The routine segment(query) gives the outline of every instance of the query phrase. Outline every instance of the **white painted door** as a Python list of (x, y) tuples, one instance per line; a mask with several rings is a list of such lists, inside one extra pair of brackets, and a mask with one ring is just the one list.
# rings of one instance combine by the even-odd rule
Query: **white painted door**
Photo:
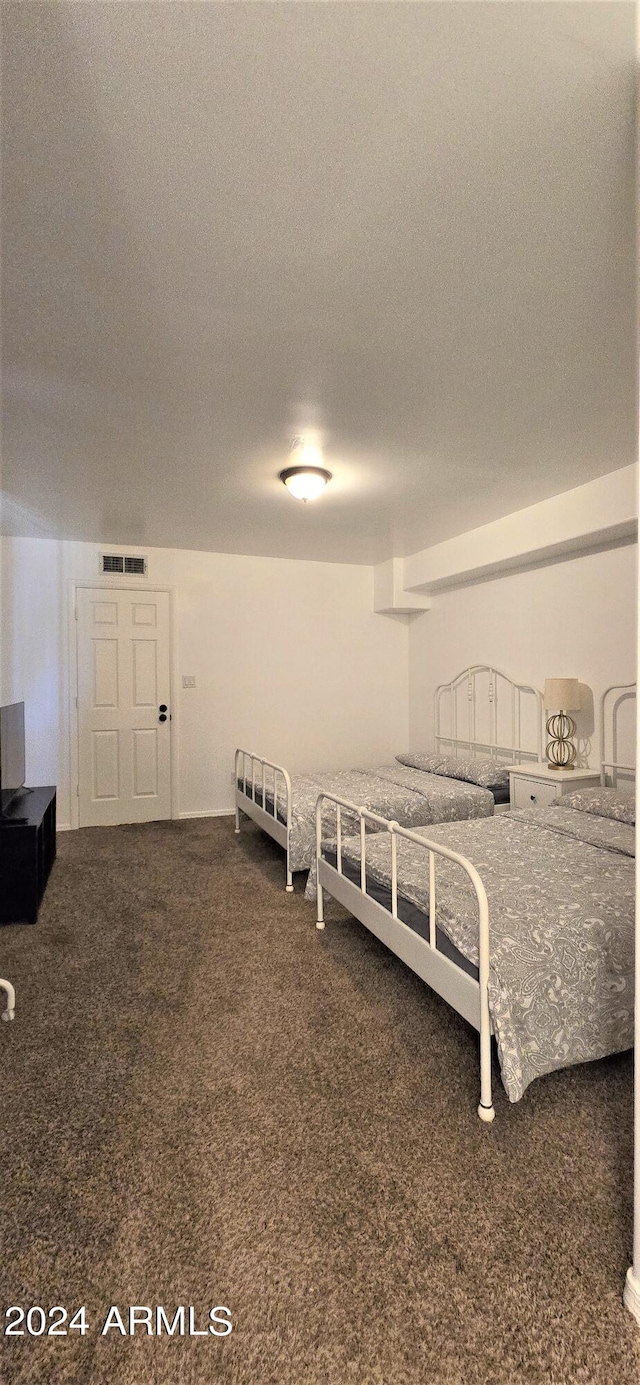
[(80, 588), (77, 592), (78, 721), (79, 736), (79, 826), (87, 826), (149, 821), (170, 817), (170, 622), (168, 593), (110, 588)]

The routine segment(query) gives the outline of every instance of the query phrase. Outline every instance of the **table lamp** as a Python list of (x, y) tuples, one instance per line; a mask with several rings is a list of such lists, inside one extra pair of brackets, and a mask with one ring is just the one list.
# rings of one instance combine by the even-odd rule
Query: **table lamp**
[(574, 769), (576, 758), (576, 748), (572, 738), (576, 732), (576, 723), (569, 713), (580, 709), (580, 693), (579, 680), (572, 678), (553, 678), (545, 680), (544, 693), (544, 708), (554, 714), (547, 719), (546, 730), (549, 738), (546, 748), (546, 755), (550, 768), (568, 770)]

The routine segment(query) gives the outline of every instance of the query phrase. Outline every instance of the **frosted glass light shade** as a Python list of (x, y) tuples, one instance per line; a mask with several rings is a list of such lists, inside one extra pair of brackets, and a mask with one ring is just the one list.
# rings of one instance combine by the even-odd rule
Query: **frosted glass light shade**
[(571, 678), (545, 679), (544, 692), (544, 705), (546, 710), (561, 711), (576, 711), (580, 709), (580, 693), (579, 680)]
[(331, 478), (331, 473), (322, 468), (298, 466), (289, 468), (280, 473), (280, 478), (288, 489), (295, 497), (304, 501), (316, 499), (323, 491), (327, 483)]

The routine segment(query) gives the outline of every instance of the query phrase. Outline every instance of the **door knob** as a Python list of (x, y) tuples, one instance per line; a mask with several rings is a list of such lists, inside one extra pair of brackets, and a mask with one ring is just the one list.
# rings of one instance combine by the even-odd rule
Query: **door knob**
[(166, 722), (167, 718), (166, 713), (160, 713), (158, 719), (160, 723)]

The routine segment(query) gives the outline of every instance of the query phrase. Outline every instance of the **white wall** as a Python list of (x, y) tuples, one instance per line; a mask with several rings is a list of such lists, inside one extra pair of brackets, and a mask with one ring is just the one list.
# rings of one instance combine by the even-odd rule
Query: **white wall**
[(399, 586), (409, 590), (432, 591), (449, 588), (462, 581), (477, 580), (509, 570), (524, 569), (537, 561), (550, 562), (567, 555), (609, 546), (622, 539), (636, 539), (638, 527), (638, 474), (635, 464), (604, 475), (589, 482), (442, 542), (405, 558)]
[[(179, 738), (179, 804), (181, 813), (220, 811), (232, 807), (232, 757), (235, 744), (243, 744), (294, 769), (375, 765), (391, 758), (408, 742), (408, 630), (406, 620), (372, 613), (373, 573), (370, 567), (245, 557), (163, 549), (145, 549), (149, 556), (148, 585), (174, 585), (178, 676), (194, 674), (196, 690), (178, 689), (174, 725)], [(70, 581), (98, 581), (98, 545), (31, 539), (3, 540), (3, 701), (25, 699), (27, 716), (27, 782), (58, 784), (60, 824), (70, 819), (68, 633)]]
[[(637, 545), (627, 545), (495, 578), (432, 596), (432, 607), (429, 613), (411, 618), (409, 648), (410, 741), (413, 749), (431, 745), (434, 731), (433, 696), (437, 683), (450, 680), (471, 663), (491, 663), (519, 681), (543, 688), (545, 677), (574, 676), (592, 689), (595, 701), (596, 729), (587, 710), (578, 717), (578, 733), (591, 739), (589, 764), (598, 764), (597, 699), (608, 684), (633, 681), (636, 675), (636, 579)], [(623, 730), (628, 745), (627, 754), (633, 754), (633, 718), (631, 714)]]
[[(596, 700), (606, 683), (630, 681), (635, 677), (635, 545), (628, 545), (434, 594), (430, 611), (411, 617), (389, 617), (372, 613), (372, 568), (157, 549), (149, 551), (148, 584), (175, 586), (177, 672), (196, 675), (196, 690), (178, 688), (175, 725), (179, 747), (179, 809), (184, 813), (221, 811), (232, 807), (231, 760), (235, 744), (245, 744), (296, 769), (375, 764), (391, 758), (410, 740), (415, 749), (433, 742), (433, 689), (472, 662), (491, 662), (519, 680), (542, 687), (546, 676), (575, 675), (592, 689)], [(27, 705), (28, 780), (58, 783), (60, 823), (70, 818), (68, 604), (71, 581), (98, 581), (98, 546), (49, 540), (3, 539), (3, 702), (23, 697)], [(587, 713), (581, 719), (581, 733), (592, 737), (590, 764), (597, 764), (599, 748)]]

